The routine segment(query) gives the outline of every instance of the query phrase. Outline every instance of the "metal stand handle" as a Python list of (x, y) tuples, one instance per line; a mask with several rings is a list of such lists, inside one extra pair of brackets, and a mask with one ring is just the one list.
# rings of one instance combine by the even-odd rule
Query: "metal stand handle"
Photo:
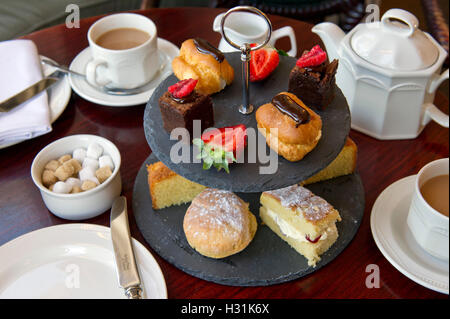
[[(255, 108), (250, 104), (249, 81), (249, 72), (250, 52), (261, 48), (266, 45), (269, 41), (271, 37), (272, 31), (272, 26), (270, 21), (266, 15), (261, 11), (255, 7), (247, 6), (238, 6), (233, 8), (226, 12), (221, 21), (220, 30), (222, 36), (228, 44), (237, 49), (241, 51), (242, 70), (243, 90), (243, 104), (239, 108), (239, 112), (243, 114), (251, 114)], [(224, 31), (224, 27), (226, 18), (232, 13), (237, 11), (252, 12), (258, 14), (264, 18), (268, 26), (268, 32), (267, 37), (264, 42), (254, 47), (250, 47), (250, 43), (244, 43), (240, 46), (232, 41), (228, 38)]]

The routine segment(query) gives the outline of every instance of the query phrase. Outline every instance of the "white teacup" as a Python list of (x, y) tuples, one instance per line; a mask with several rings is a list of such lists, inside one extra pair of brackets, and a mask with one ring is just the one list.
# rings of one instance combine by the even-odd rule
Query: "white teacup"
[[(224, 31), (230, 40), (239, 45), (246, 43), (263, 43), (266, 39), (268, 28), (267, 24), (263, 17), (249, 12), (234, 12), (226, 18), (224, 26)], [(291, 49), (286, 53), (290, 56), (295, 57), (297, 53), (297, 47), (295, 34), (293, 28), (289, 26), (287, 26), (273, 31), (268, 44), (273, 46), (277, 40), (286, 36), (290, 38)], [(223, 52), (231, 52), (238, 51), (226, 42), (222, 37), (218, 49)], [(226, 14), (222, 13), (215, 17), (213, 25), (213, 30), (220, 33), (222, 17)]]
[(420, 190), (424, 183), (432, 178), (437, 176), (449, 174), (449, 159), (445, 158), (431, 162), (422, 168), (419, 172), (416, 179), (414, 191), (410, 208), (407, 220), (407, 224), (418, 244), (426, 251), (433, 256), (443, 260), (449, 260), (449, 218), (436, 210), (427, 203), (422, 195)]
[[(95, 86), (103, 86), (107, 85), (113, 87), (127, 89), (135, 88), (143, 85), (149, 82), (155, 75), (159, 68), (160, 63), (157, 48), (157, 30), (153, 21), (143, 15), (130, 13), (120, 13), (107, 16), (94, 23), (90, 28), (87, 35), (93, 58), (86, 66), (86, 76), (89, 83)], [(127, 49), (121, 50), (116, 50), (104, 48), (96, 43), (99, 37), (109, 31), (122, 28), (131, 28), (140, 30), (148, 33), (149, 39), (141, 45)]]

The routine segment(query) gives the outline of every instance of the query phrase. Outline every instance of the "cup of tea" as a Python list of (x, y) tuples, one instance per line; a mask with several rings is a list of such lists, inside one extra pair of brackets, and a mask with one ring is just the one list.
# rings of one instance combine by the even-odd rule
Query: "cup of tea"
[(407, 220), (407, 224), (418, 244), (426, 251), (433, 256), (443, 260), (449, 260), (449, 158), (444, 158), (432, 162), (423, 167), (419, 172), (416, 179), (414, 191)]
[(159, 68), (159, 58), (157, 48), (157, 29), (153, 21), (143, 15), (131, 13), (121, 13), (109, 15), (103, 18), (94, 23), (89, 29), (87, 36), (92, 55), (92, 60), (86, 65), (86, 73), (87, 81), (92, 85), (101, 87), (107, 85), (113, 87), (127, 89), (135, 88), (143, 85), (149, 82), (155, 75)]

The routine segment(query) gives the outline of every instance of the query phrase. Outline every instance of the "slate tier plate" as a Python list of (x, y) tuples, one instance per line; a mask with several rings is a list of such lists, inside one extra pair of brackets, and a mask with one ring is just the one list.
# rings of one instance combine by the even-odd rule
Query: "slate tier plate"
[(195, 277), (221, 284), (236, 286), (263, 286), (276, 284), (297, 279), (316, 271), (330, 262), (340, 254), (351, 241), (355, 235), (363, 218), (364, 208), (364, 192), (360, 177), (357, 173), (314, 184), (307, 186), (311, 191), (325, 199), (337, 209), (342, 217), (342, 221), (337, 223), (339, 237), (332, 247), (321, 256), (321, 260), (315, 268), (308, 266), (306, 258), (299, 254), (266, 226), (262, 225), (259, 216), (259, 200), (261, 193), (237, 193), (242, 199), (250, 204), (250, 209), (257, 218), (258, 222), (258, 229), (252, 242), (240, 253), (221, 259), (214, 259), (203, 256), (190, 247), (186, 239), (183, 229), (183, 219), (189, 204), (171, 207), (160, 210), (153, 210), (148, 186), (146, 165), (159, 160), (152, 154), (142, 165), (135, 181), (133, 196), (133, 211), (138, 226), (145, 239), (152, 249), (168, 262), (183, 271)]
[[(167, 166), (176, 173), (188, 179), (209, 187), (230, 190), (236, 192), (258, 192), (285, 187), (306, 179), (323, 169), (335, 159), (345, 144), (350, 128), (350, 114), (347, 102), (340, 89), (336, 87), (335, 97), (332, 103), (323, 111), (317, 111), (323, 121), (322, 136), (317, 146), (299, 162), (290, 162), (277, 155), (278, 167), (275, 174), (260, 174), (260, 167), (267, 167), (269, 163), (261, 163), (258, 157), (256, 163), (237, 163), (230, 165), (230, 175), (223, 170), (219, 172), (214, 168), (204, 171), (201, 163), (173, 163), (170, 157), (171, 147), (179, 141), (171, 140), (169, 135), (164, 129), (158, 102), (159, 98), (170, 86), (178, 81), (175, 76), (171, 75), (163, 81), (155, 91), (147, 104), (144, 115), (144, 130), (147, 141), (154, 154)], [(226, 53), (226, 58), (235, 70), (235, 77), (233, 83), (222, 91), (213, 95), (215, 128), (243, 124), (256, 130), (257, 126), (254, 113), (247, 115), (243, 115), (238, 112), (238, 108), (242, 101), (242, 85), (240, 53)], [(250, 101), (256, 108), (261, 105), (270, 102), (275, 95), (283, 91), (287, 91), (289, 74), (297, 59), (291, 57), (281, 56), (279, 66), (268, 78), (261, 82), (255, 83), (250, 83)], [(269, 154), (270, 150), (266, 145), (264, 137), (259, 133), (255, 134), (262, 140), (265, 154)], [(191, 144), (190, 149), (191, 159), (193, 152)]]

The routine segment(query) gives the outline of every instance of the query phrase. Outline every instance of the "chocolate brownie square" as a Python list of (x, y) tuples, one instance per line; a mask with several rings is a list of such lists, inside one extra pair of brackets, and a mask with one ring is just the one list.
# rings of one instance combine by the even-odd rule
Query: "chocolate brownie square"
[(195, 92), (188, 96), (180, 99), (173, 97), (170, 92), (166, 91), (159, 99), (159, 104), (163, 122), (163, 127), (169, 134), (173, 129), (181, 127), (187, 129), (190, 135), (191, 141), (193, 138), (193, 120), (201, 120), (201, 130), (214, 126), (214, 119), (212, 101), (211, 97)]
[(289, 84), (288, 91), (296, 95), (300, 99), (309, 107), (314, 107), (321, 110), (333, 101), (336, 84), (335, 77), (338, 65), (338, 60), (334, 60), (331, 63), (325, 62), (318, 66), (310, 67), (303, 67), (295, 66), (292, 70), (289, 77)]

